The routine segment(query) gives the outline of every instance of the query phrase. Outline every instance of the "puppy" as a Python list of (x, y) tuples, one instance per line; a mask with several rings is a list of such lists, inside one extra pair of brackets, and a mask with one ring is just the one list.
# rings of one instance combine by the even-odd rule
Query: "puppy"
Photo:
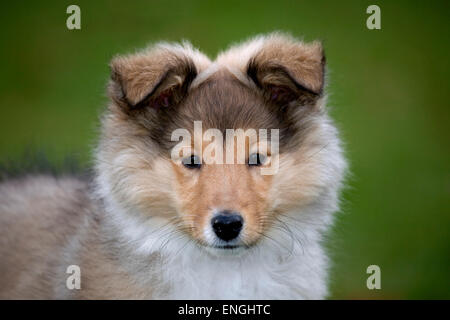
[[(160, 43), (138, 53), (114, 58), (111, 63), (111, 78), (108, 89), (110, 103), (101, 120), (101, 134), (95, 153), (95, 176), (90, 180), (66, 176), (56, 177), (36, 175), (4, 181), (0, 186), (0, 298), (54, 299), (321, 299), (327, 296), (327, 258), (321, 245), (321, 240), (338, 208), (338, 196), (346, 166), (336, 128), (326, 113), (324, 88), (325, 58), (320, 42), (306, 43), (283, 34), (275, 33), (257, 37), (222, 52), (214, 62), (187, 43), (178, 44)], [(79, 277), (76, 287), (69, 285), (75, 276)]]

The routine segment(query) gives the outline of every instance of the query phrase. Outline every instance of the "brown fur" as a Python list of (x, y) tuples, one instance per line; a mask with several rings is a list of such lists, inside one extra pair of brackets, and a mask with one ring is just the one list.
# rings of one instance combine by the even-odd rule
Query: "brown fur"
[[(303, 208), (330, 190), (325, 170), (341, 170), (324, 161), (320, 152), (328, 146), (321, 119), (325, 115), (323, 107), (324, 69), (325, 58), (320, 43), (306, 44), (281, 36), (270, 36), (260, 47), (248, 53), (248, 59), (239, 59), (233, 50), (218, 58), (218, 70), (192, 86), (193, 82), (212, 65), (208, 58), (188, 47), (161, 45), (133, 55), (115, 58), (111, 64), (112, 73), (109, 88), (111, 102), (103, 117), (100, 142), (96, 151), (97, 173), (95, 185), (69, 178), (57, 179), (42, 177), (8, 182), (0, 185), (0, 256), (0, 298), (154, 298), (145, 269), (159, 261), (157, 255), (146, 257), (144, 261), (133, 253), (132, 242), (121, 239), (111, 211), (117, 203), (127, 210), (127, 214), (145, 223), (156, 217), (163, 217), (201, 245), (206, 245), (202, 229), (209, 223), (213, 209), (240, 211), (245, 221), (243, 240), (247, 246), (256, 245), (278, 217), (286, 212)], [(227, 129), (280, 129), (280, 170), (275, 176), (264, 176), (246, 164), (204, 164), (200, 170), (190, 170), (170, 159), (170, 152), (176, 143), (169, 138), (175, 129), (184, 128), (193, 133), (194, 121), (202, 121), (203, 129), (216, 128), (223, 132)], [(80, 265), (82, 272), (82, 290), (69, 292), (65, 287), (65, 268), (72, 264)], [(95, 197), (90, 193), (91, 187), (95, 188)], [(210, 142), (204, 141), (203, 151)]]

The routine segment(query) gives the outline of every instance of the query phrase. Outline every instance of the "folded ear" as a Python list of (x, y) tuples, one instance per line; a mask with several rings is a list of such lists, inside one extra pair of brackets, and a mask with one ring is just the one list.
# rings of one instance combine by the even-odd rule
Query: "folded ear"
[(325, 59), (322, 47), (318, 41), (308, 44), (283, 34), (275, 33), (267, 36), (257, 37), (239, 46), (232, 48), (220, 56), (221, 63), (237, 67), (250, 78), (269, 100), (284, 105), (294, 101), (301, 104), (314, 104), (322, 94), (324, 85), (324, 75)]
[(325, 59), (322, 47), (319, 42), (314, 42), (309, 45), (286, 36), (276, 34), (268, 37), (262, 44), (259, 50), (251, 57), (247, 66), (247, 74), (264, 93), (267, 98), (277, 103), (285, 105), (293, 101), (296, 101), (302, 104), (314, 104), (318, 98), (322, 95), (324, 84), (324, 75)]
[(209, 59), (186, 43), (182, 45), (161, 43), (140, 53), (124, 56), (120, 56), (113, 59), (111, 63), (111, 80), (109, 88), (109, 92), (110, 98), (120, 106), (129, 110), (139, 109), (145, 107), (159, 108), (166, 107), (179, 103), (187, 93), (190, 84), (199, 72), (207, 67), (210, 63)]

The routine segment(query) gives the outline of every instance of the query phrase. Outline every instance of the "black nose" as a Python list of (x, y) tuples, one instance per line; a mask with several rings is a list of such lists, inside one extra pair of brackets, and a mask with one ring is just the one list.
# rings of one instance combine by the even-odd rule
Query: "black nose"
[(239, 234), (242, 228), (243, 224), (243, 219), (239, 213), (232, 212), (228, 211), (222, 211), (212, 219), (211, 223), (214, 231), (217, 236), (221, 239), (225, 241), (229, 241), (235, 239)]

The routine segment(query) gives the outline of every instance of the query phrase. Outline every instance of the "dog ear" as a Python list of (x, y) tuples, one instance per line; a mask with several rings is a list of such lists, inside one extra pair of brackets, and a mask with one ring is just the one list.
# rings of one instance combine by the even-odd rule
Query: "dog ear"
[(171, 106), (180, 102), (187, 93), (190, 84), (196, 76), (200, 69), (205, 68), (209, 61), (207, 58), (191, 47), (187, 44), (179, 45), (160, 44), (143, 52), (127, 56), (114, 58), (111, 63), (111, 79), (109, 87), (109, 94), (111, 99), (121, 107), (127, 110), (134, 110), (148, 107), (157, 109)]
[(295, 102), (301, 105), (314, 105), (317, 100), (323, 93), (324, 79), (325, 58), (322, 46), (319, 42), (314, 42), (309, 45), (286, 36), (275, 34), (264, 39), (259, 48), (249, 60), (246, 70), (247, 74), (262, 91), (267, 99), (277, 104), (284, 105)]

